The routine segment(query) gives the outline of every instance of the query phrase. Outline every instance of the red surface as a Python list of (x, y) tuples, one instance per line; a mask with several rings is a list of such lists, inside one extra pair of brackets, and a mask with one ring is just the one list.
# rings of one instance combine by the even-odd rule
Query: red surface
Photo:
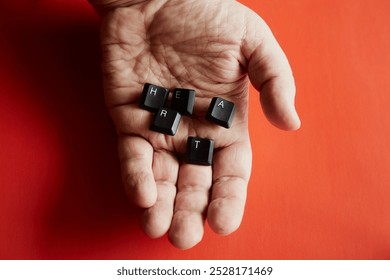
[(254, 156), (254, 162), (245, 215), (240, 230), (227, 237), (219, 237), (207, 228), (203, 242), (190, 250), (182, 251), (171, 246), (165, 237), (152, 241), (142, 233), (139, 225), (140, 211), (128, 204), (121, 185), (114, 130), (104, 105), (101, 82), (99, 43), (99, 19), (85, 1), (0, 1), (0, 259), (390, 259), (390, 113), (390, 31), (389, 2), (385, 0), (312, 1), (308, 0), (241, 1), (258, 12), (268, 22), (288, 56), (295, 74), (298, 92), (296, 104), (302, 120), (301, 131), (290, 133), (279, 131), (266, 122), (261, 112), (256, 92), (251, 92), (250, 122)]

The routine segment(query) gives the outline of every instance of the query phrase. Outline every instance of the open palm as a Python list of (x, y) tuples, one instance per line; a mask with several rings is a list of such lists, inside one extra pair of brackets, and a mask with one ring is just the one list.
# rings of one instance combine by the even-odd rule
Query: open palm
[[(235, 1), (219, 1), (197, 0), (192, 1), (170, 0), (151, 1), (114, 9), (105, 16), (102, 27), (103, 72), (106, 101), (119, 135), (119, 153), (124, 184), (131, 200), (141, 207), (146, 208), (143, 220), (143, 228), (150, 237), (157, 238), (169, 232), (169, 238), (176, 247), (184, 249), (192, 247), (202, 239), (205, 219), (214, 231), (223, 235), (229, 234), (239, 227), (244, 211), (247, 185), (251, 169), (251, 149), (248, 131), (247, 115), (249, 79), (261, 93), (261, 100), (265, 114), (272, 123), (283, 129), (291, 130), (299, 127), (299, 121), (294, 108), (295, 87), (290, 68), (286, 58), (265, 23), (253, 12)], [(175, 137), (149, 130), (153, 114), (140, 108), (140, 98), (144, 83), (150, 83), (170, 88), (188, 88), (196, 90), (194, 113), (191, 117), (183, 117)], [(183, 162), (188, 135), (215, 140), (215, 148), (212, 166), (202, 166)], [(236, 114), (230, 129), (223, 128), (206, 120), (205, 116), (211, 100), (216, 95), (236, 104)]]

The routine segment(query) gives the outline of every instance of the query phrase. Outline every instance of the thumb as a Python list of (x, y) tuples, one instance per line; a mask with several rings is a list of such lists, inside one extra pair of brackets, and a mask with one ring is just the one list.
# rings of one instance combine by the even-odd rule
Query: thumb
[(253, 31), (254, 38), (244, 41), (244, 50), (247, 50), (248, 67), (247, 69), (250, 81), (253, 85), (260, 93), (260, 100), (265, 116), (272, 124), (281, 129), (286, 130), (297, 130), (300, 126), (300, 120), (296, 111), (294, 103), (296, 89), (292, 72), (287, 59), (283, 51), (277, 42), (271, 31), (264, 21), (259, 17), (257, 17), (256, 23), (253, 27), (258, 30)]

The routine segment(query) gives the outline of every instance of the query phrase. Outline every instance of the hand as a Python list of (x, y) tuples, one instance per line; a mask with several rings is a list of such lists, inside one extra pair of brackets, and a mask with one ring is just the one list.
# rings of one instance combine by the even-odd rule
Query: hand
[[(142, 225), (146, 234), (153, 238), (161, 237), (168, 232), (170, 241), (178, 248), (187, 249), (202, 241), (205, 219), (216, 233), (223, 235), (230, 234), (238, 228), (243, 216), (247, 186), (251, 170), (251, 148), (248, 130), (248, 86), (250, 81), (261, 94), (261, 102), (264, 113), (271, 123), (284, 130), (295, 130), (301, 125), (294, 107), (295, 86), (291, 70), (284, 54), (264, 21), (252, 11), (235, 1), (223, 0), (152, 0), (144, 1), (111, 10), (104, 16), (101, 38), (102, 43), (104, 84), (106, 101), (119, 135), (119, 153), (124, 184), (130, 199), (139, 206), (145, 208)], [(169, 136), (149, 130), (153, 114), (140, 108), (140, 96), (145, 82), (172, 88), (190, 88), (196, 90), (194, 116), (183, 117), (176, 135)], [(188, 135), (214, 139), (215, 147), (212, 167), (187, 164), (179, 159), (185, 152)], [(236, 104), (236, 114), (230, 129), (222, 128), (204, 119), (211, 100), (214, 96), (222, 97)]]

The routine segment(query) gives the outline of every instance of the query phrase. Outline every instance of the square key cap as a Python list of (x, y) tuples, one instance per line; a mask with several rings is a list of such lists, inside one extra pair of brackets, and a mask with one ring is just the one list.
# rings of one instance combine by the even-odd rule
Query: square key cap
[(172, 103), (172, 108), (178, 111), (180, 114), (189, 116), (192, 115), (195, 99), (195, 90), (189, 89), (176, 88), (173, 92)]
[(165, 88), (157, 86), (152, 84), (146, 83), (143, 90), (141, 100), (141, 107), (149, 111), (155, 112), (162, 107), (165, 106), (166, 101), (169, 94), (169, 90)]
[(206, 118), (211, 121), (217, 124), (226, 128), (230, 128), (234, 116), (235, 110), (235, 104), (229, 101), (219, 97), (214, 97), (212, 100), (207, 113)]
[(150, 127), (151, 130), (170, 135), (175, 135), (179, 125), (181, 119), (181, 115), (176, 111), (171, 109), (165, 108), (160, 108), (156, 114), (155, 115), (151, 126)]
[(212, 163), (213, 154), (214, 146), (214, 141), (209, 139), (194, 137), (188, 137), (187, 144), (187, 157), (186, 159), (187, 163), (195, 164), (200, 165), (211, 165)]

